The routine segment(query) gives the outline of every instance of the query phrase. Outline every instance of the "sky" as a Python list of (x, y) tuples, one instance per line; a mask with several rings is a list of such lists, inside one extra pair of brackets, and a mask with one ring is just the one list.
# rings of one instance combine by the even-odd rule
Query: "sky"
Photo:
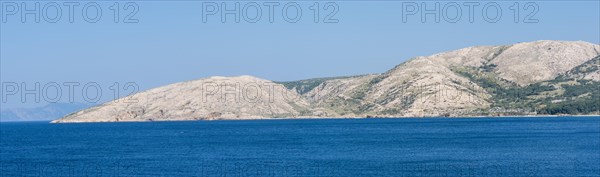
[[(2, 108), (29, 107), (47, 104), (48, 100), (35, 101), (33, 97), (21, 100), (18, 94), (10, 96), (7, 85), (33, 87), (39, 82), (42, 87), (56, 83), (62, 86), (60, 102), (68, 101), (64, 83), (75, 82), (81, 84), (75, 90), (75, 101), (82, 101), (81, 87), (89, 83), (97, 83), (103, 90), (99, 102), (110, 100), (115, 93), (109, 88), (119, 82), (120, 97), (132, 91), (123, 87), (132, 82), (139, 91), (172, 83), (218, 75), (224, 76), (250, 75), (274, 81), (287, 81), (320, 77), (341, 76), (383, 72), (411, 58), (478, 45), (501, 45), (540, 40), (561, 40), (600, 43), (600, 1), (479, 1), (471, 13), (465, 1), (364, 1), (360, 0), (342, 1), (201, 1), (189, 0), (167, 1), (160, 0), (142, 1), (78, 1), (80, 5), (66, 6), (70, 1), (2, 1), (0, 31), (0, 79), (2, 83)], [(235, 23), (235, 14), (226, 14), (224, 23), (220, 13), (223, 8), (235, 13), (235, 3), (239, 3), (240, 21)], [(420, 12), (434, 9), (437, 2), (440, 21), (435, 22), (436, 14), (426, 14), (423, 22)], [(40, 23), (35, 23), (35, 13), (40, 13)], [(96, 9), (101, 9), (101, 16), (96, 16)], [(35, 2), (41, 5), (35, 12)], [(318, 8), (317, 24), (314, 18)], [(501, 15), (497, 16), (497, 9), (501, 9)]]

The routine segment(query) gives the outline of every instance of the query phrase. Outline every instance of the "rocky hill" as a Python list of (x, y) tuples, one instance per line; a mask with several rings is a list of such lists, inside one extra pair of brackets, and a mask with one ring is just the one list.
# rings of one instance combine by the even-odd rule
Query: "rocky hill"
[(232, 119), (255, 119), (277, 117), (299, 117), (305, 114), (315, 112), (310, 109), (310, 104), (295, 92), (290, 91), (280, 84), (250, 76), (240, 76), (238, 77), (214, 77), (173, 84), (149, 90), (94, 107), (68, 115), (60, 119), (53, 121), (54, 123), (71, 122), (108, 122), (131, 121), (154, 121)]
[(518, 115), (553, 114), (600, 114), (600, 104), (600, 51), (600, 46), (586, 42), (546, 41), (536, 41), (503, 46), (483, 46), (471, 47), (424, 57), (416, 57), (396, 66), (385, 73), (356, 76), (311, 79), (289, 82), (274, 82), (249, 76), (231, 77), (215, 77), (179, 83), (153, 89), (66, 116), (53, 122), (155, 121), (174, 120), (249, 119), (272, 118), (322, 118), (345, 117), (404, 117)]

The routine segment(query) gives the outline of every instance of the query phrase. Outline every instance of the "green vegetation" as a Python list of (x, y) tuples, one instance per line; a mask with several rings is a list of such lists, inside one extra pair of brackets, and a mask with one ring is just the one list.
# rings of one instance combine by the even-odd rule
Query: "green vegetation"
[(318, 78), (295, 81), (281, 82), (275, 82), (284, 85), (287, 89), (294, 90), (298, 93), (300, 94), (304, 94), (310, 91), (318, 86), (324, 82), (328, 81), (329, 80), (340, 79), (358, 77), (363, 76), (365, 75), (360, 75), (356, 76), (352, 76), (332, 77)]
[(598, 56), (594, 58), (572, 69), (568, 74), (577, 74), (594, 72), (600, 69), (600, 56)]
[(557, 103), (550, 104), (539, 111), (540, 114), (550, 114), (554, 115), (559, 114), (570, 114), (574, 115), (579, 114), (587, 114), (595, 112), (600, 112), (600, 97), (596, 96), (579, 99), (569, 100)]
[(480, 67), (484, 72), (491, 72), (498, 66), (495, 64), (490, 64), (488, 65), (484, 65)]
[(384, 75), (380, 75), (376, 77), (369, 81), (370, 85), (374, 85), (380, 82), (386, 78), (386, 76)]
[(481, 87), (488, 93), (492, 94), (492, 107), (498, 107), (507, 109), (510, 108), (520, 108), (532, 106), (528, 99), (529, 96), (539, 95), (543, 92), (555, 90), (554, 86), (545, 85), (538, 83), (530, 85), (524, 87), (520, 87), (515, 84), (497, 77), (493, 73), (485, 72), (496, 65), (485, 65), (479, 68), (470, 67), (454, 68), (454, 72), (468, 78)]
[(555, 98), (558, 102), (546, 104), (548, 105), (539, 111), (544, 114), (586, 114), (594, 112), (600, 112), (600, 82), (595, 81), (583, 80), (578, 80), (576, 84), (572, 85), (566, 84), (561, 85), (565, 92), (560, 96)]
[(386, 78), (386, 75), (379, 75), (379, 76), (372, 78), (369, 82), (365, 83), (358, 87), (353, 90), (351, 97), (355, 99), (362, 100), (366, 96), (368, 91), (372, 89), (372, 87), (378, 83)]
[[(578, 80), (578, 84), (572, 85), (567, 84), (563, 84), (562, 87), (565, 90), (563, 96), (566, 97), (575, 97), (588, 93), (595, 93), (599, 92), (597, 88), (600, 88), (599, 82), (582, 80)], [(595, 87), (596, 89), (591, 89)]]
[(525, 112), (532, 112), (537, 111), (537, 114), (583, 114), (600, 113), (600, 82), (595, 81), (578, 79), (575, 77), (579, 74), (598, 70), (598, 65), (594, 63), (600, 61), (599, 57), (596, 58), (577, 67), (563, 75), (558, 76), (556, 79), (524, 86), (520, 86), (505, 80), (495, 77), (493, 72), (494, 65), (485, 65), (479, 68), (469, 67), (453, 68), (453, 71), (469, 79), (484, 89), (487, 93), (491, 94), (492, 108), (509, 109), (519, 109)]

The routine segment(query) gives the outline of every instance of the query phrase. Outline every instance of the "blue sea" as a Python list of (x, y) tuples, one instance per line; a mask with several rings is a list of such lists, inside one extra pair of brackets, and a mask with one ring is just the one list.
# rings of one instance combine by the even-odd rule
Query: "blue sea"
[(550, 118), (475, 118), (455, 119), (433, 118), (405, 119), (342, 119), (213, 121), (118, 123), (50, 124), (46, 122), (26, 122), (0, 123), (0, 168), (1, 176), (196, 176), (219, 177), (327, 177), (331, 176), (364, 177), (489, 176), (507, 177), (518, 176), (558, 176), (562, 177), (583, 176), (600, 176), (600, 117), (554, 117)]

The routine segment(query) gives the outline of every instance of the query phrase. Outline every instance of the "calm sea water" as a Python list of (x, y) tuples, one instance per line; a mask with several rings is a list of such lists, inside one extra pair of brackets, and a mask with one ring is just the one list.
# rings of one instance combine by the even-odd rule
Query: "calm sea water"
[(1, 176), (208, 176), (231, 177), (308, 176), (312, 177), (333, 176), (367, 177), (396, 176), (566, 176), (600, 176), (600, 117), (585, 118), (563, 117), (559, 118), (489, 118), (467, 119), (374, 119), (344, 120), (278, 120), (119, 123), (49, 124), (44, 122), (0, 123)]

